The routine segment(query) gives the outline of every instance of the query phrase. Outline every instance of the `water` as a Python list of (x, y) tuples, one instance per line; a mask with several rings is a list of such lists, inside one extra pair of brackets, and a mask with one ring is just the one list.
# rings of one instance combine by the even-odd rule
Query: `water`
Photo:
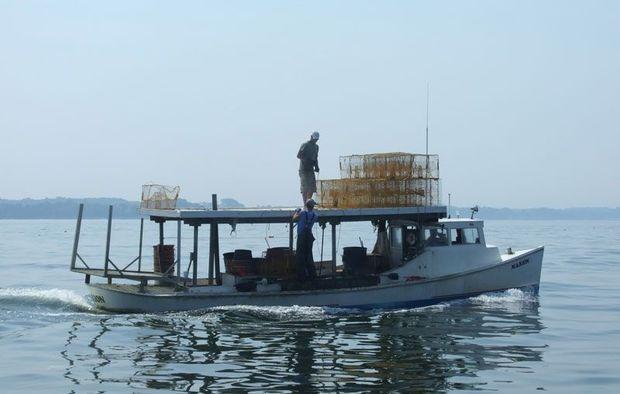
[[(74, 225), (74, 221), (0, 221), (0, 380), (3, 392), (128, 392), (224, 390), (285, 391), (460, 391), (487, 390), (509, 392), (544, 390), (559, 392), (618, 392), (620, 388), (620, 285), (620, 221), (487, 221), (486, 238), (491, 243), (516, 249), (544, 244), (546, 248), (539, 296), (514, 290), (418, 309), (361, 311), (309, 307), (269, 308), (241, 306), (186, 313), (160, 314), (110, 314), (94, 311), (84, 297), (86, 293), (82, 276), (68, 272)], [(286, 243), (286, 227), (242, 226), (231, 237), (223, 226), (222, 250), (248, 244), (255, 252), (266, 248), (266, 239), (272, 246)], [(127, 263), (137, 255), (137, 221), (115, 221), (111, 259), (118, 264)], [(106, 221), (84, 221), (80, 251), (85, 260), (99, 265), (103, 258)], [(338, 237), (340, 246), (358, 244), (357, 231), (363, 231), (362, 242), (372, 245), (373, 230), (360, 224), (342, 230)], [(155, 244), (155, 226), (147, 221), (144, 245)], [(201, 254), (205, 257), (208, 233), (204, 228), (201, 235)], [(188, 232), (183, 234), (184, 256), (192, 235)], [(171, 226), (165, 229), (171, 236), (176, 230)], [(150, 247), (144, 247), (144, 255), (151, 255)]]

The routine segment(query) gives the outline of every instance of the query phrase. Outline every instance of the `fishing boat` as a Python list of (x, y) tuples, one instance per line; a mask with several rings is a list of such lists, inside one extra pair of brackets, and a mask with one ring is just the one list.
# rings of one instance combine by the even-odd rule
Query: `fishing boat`
[[(319, 306), (363, 309), (417, 307), (514, 288), (539, 290), (544, 247), (501, 252), (498, 247), (487, 244), (483, 221), (474, 217), (473, 212), (470, 218), (450, 218), (446, 206), (438, 204), (438, 199), (429, 203), (429, 184), (426, 178), (421, 193), (416, 189), (407, 193), (411, 196), (424, 196), (424, 202), (393, 199), (395, 193), (388, 193), (388, 204), (401, 206), (380, 206), (367, 198), (357, 200), (357, 204), (338, 207), (323, 198), (318, 220), (322, 249), (326, 230), (331, 236), (331, 259), (315, 262), (318, 276), (312, 280), (297, 280), (295, 273), (293, 208), (263, 209), (218, 209), (217, 195), (213, 195), (211, 209), (188, 209), (176, 208), (170, 198), (160, 198), (167, 193), (157, 192), (158, 204), (150, 204), (144, 193), (141, 214), (138, 256), (122, 268), (110, 259), (113, 207), (109, 206), (104, 265), (98, 268), (86, 262), (79, 253), (79, 242), (84, 205), (79, 206), (70, 270), (83, 275), (93, 304), (100, 309), (118, 312), (157, 312), (194, 310), (235, 305), (278, 306)], [(288, 245), (268, 249), (255, 258), (250, 250), (234, 250), (220, 255), (220, 227), (267, 223), (288, 225)], [(376, 229), (376, 242), (370, 254), (362, 245), (343, 247), (342, 261), (338, 260), (340, 250), (336, 237), (338, 227), (351, 222), (367, 222)], [(145, 219), (159, 226), (159, 243), (153, 247), (153, 268), (144, 267), (142, 254)], [(193, 238), (188, 261), (184, 262), (181, 246), (182, 226), (191, 226)], [(176, 245), (165, 245), (164, 225), (168, 222), (176, 222)], [(204, 257), (198, 241), (199, 231), (206, 227), (210, 230), (209, 245)], [(342, 184), (351, 196), (351, 181), (328, 184), (333, 195), (335, 185)], [(375, 195), (377, 185), (395, 184), (373, 177)], [(208, 276), (199, 277), (200, 266), (208, 269)], [(412, 185), (413, 179), (400, 179), (401, 184)], [(368, 181), (357, 182), (365, 186)]]

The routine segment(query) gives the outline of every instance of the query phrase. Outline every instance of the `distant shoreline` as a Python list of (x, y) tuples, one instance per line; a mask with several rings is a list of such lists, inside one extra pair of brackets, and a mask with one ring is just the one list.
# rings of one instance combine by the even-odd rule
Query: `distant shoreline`
[[(59, 198), (8, 200), (0, 199), (0, 219), (76, 219), (79, 204), (83, 203), (84, 207), (83, 219), (104, 219), (108, 217), (108, 206), (114, 206), (114, 219), (138, 219), (140, 202), (116, 198)], [(180, 198), (177, 202), (177, 207), (190, 208), (211, 208), (211, 203), (194, 203)], [(240, 202), (230, 198), (224, 198), (219, 201), (219, 207), (226, 208), (245, 207)]]
[[(107, 218), (109, 204), (114, 206), (114, 218), (119, 219), (139, 219), (139, 202), (116, 198), (60, 198), (8, 200), (0, 199), (0, 219), (75, 219), (80, 202), (85, 204), (84, 219), (103, 219)], [(536, 208), (522, 209), (481, 207), (475, 217), (492, 220), (615, 220), (620, 219), (620, 208), (588, 207), (567, 208), (563, 209), (555, 208)], [(188, 208), (211, 208), (211, 203), (194, 203), (180, 198), (177, 206)], [(243, 208), (243, 204), (232, 198), (225, 198), (219, 201), (220, 208)], [(469, 208), (451, 207), (451, 217), (469, 217), (470, 213)]]

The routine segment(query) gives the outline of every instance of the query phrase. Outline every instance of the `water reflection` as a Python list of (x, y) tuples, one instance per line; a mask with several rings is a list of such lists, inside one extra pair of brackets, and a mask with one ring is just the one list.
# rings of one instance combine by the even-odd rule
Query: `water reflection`
[(480, 389), (485, 383), (478, 374), (485, 370), (512, 368), (528, 371), (532, 362), (541, 361), (544, 348), (541, 343), (531, 343), (528, 335), (542, 331), (537, 302), (531, 300), (508, 305), (481, 303), (471, 300), (438, 308), (376, 313), (346, 313), (315, 308), (239, 308), (190, 314), (107, 316), (94, 321), (73, 324), (68, 332), (66, 344), (61, 354), (68, 364), (64, 375), (71, 385), (87, 384), (105, 390), (115, 389), (115, 385), (137, 389), (161, 389), (193, 392), (217, 389), (289, 390), (320, 391), (335, 390), (356, 391), (372, 389), (391, 390), (419, 390)]

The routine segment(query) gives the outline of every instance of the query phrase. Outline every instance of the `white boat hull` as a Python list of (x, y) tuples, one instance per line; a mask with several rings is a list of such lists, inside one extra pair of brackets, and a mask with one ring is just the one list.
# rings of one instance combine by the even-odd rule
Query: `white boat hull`
[(431, 279), (389, 281), (373, 287), (302, 291), (203, 293), (193, 293), (179, 292), (171, 294), (151, 294), (121, 291), (113, 286), (105, 284), (89, 284), (92, 299), (97, 307), (106, 310), (120, 312), (153, 312), (195, 310), (221, 306), (240, 305), (271, 306), (324, 306), (361, 309), (415, 307), (425, 306), (453, 299), (466, 298), (487, 292), (498, 291), (514, 288), (531, 288), (537, 291), (540, 281), (543, 253), (543, 246), (519, 253), (511, 258), (495, 264), (465, 272)]

